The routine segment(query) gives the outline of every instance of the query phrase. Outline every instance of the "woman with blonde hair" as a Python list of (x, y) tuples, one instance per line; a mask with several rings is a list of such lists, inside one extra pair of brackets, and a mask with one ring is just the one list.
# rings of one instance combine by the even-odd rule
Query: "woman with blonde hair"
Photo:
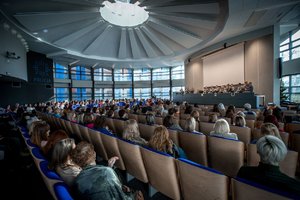
[(225, 138), (229, 139), (233, 139), (238, 140), (237, 134), (233, 133), (230, 133), (230, 128), (228, 122), (224, 119), (218, 119), (214, 125), (213, 130), (210, 134), (212, 136), (216, 136)]
[(124, 131), (123, 129), (122, 138), (133, 142), (140, 145), (146, 145), (149, 143), (146, 140), (141, 137), (140, 138), (140, 134), (138, 124), (136, 120), (134, 119), (130, 119), (126, 121), (126, 125)]
[(282, 139), (280, 135), (280, 133), (277, 127), (277, 126), (272, 123), (266, 123), (262, 124), (261, 128), (261, 132), (262, 136), (267, 135), (273, 135), (280, 139)]
[(158, 151), (160, 151), (168, 154), (176, 158), (186, 158), (186, 156), (183, 150), (179, 147), (170, 139), (168, 129), (164, 126), (157, 126), (159, 127), (155, 128), (154, 133), (151, 138), (149, 142), (149, 147), (150, 147)]

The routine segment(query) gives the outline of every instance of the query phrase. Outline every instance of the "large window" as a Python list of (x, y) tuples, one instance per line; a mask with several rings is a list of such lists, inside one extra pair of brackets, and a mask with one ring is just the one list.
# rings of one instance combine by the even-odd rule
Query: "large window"
[(143, 99), (145, 99), (151, 97), (151, 88), (135, 88), (134, 91), (134, 98)]
[(298, 103), (300, 103), (300, 74), (296, 74), (298, 75), (292, 75), (283, 77), (282, 80), (283, 93), (287, 98), (287, 100)]
[(61, 102), (62, 101), (68, 101), (69, 99), (69, 89), (67, 88), (54, 88), (54, 91), (55, 101)]
[(114, 72), (114, 80), (117, 81), (132, 81), (132, 69), (115, 69)]
[(128, 99), (131, 99), (132, 97), (132, 88), (116, 88), (115, 91), (115, 99), (126, 99), (124, 98)]
[(71, 78), (74, 80), (91, 80), (91, 70), (81, 66), (76, 66), (71, 69)]
[(142, 68), (144, 69), (135, 69), (134, 72), (134, 81), (138, 81), (151, 80), (151, 73), (150, 69)]
[(172, 77), (171, 75), (172, 80), (180, 79), (184, 79), (184, 67), (183, 65), (181, 66), (173, 67), (171, 71)]
[(153, 69), (153, 80), (169, 80), (170, 78), (170, 69), (168, 68), (155, 68), (157, 69)]
[(70, 78), (68, 76), (68, 67), (66, 67), (57, 63), (56, 62), (53, 69), (54, 71), (54, 78), (61, 79), (66, 79)]
[(112, 70), (107, 69), (103, 68), (97, 68), (99, 69), (94, 69), (94, 80), (97, 81), (112, 81)]
[(156, 98), (166, 99), (170, 99), (170, 87), (156, 87), (158, 88), (153, 88), (153, 95), (157, 97)]
[(106, 100), (107, 99), (111, 99), (113, 98), (112, 89), (110, 88), (95, 88), (94, 92), (95, 98), (96, 99), (102, 99)]
[(92, 89), (90, 88), (72, 88), (72, 100), (85, 100), (92, 99)]
[(280, 57), (282, 57), (282, 60), (285, 61), (291, 60), (295, 59), (300, 58), (300, 30), (298, 29), (299, 30), (289, 32), (287, 36), (284, 40), (280, 45)]

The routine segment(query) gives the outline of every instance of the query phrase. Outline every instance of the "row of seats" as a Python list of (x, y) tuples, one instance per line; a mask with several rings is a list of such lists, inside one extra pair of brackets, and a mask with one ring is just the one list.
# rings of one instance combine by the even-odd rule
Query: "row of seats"
[(30, 153), (37, 168), (40, 173), (43, 180), (50, 193), (54, 199), (55, 200), (73, 200), (72, 196), (70, 194), (68, 186), (67, 186), (61, 178), (55, 171), (48, 169), (48, 161), (44, 156), (41, 151), (41, 149), (30, 141), (30, 136), (26, 127), (19, 127), (19, 129), (23, 137), (25, 143)]
[[(176, 159), (164, 153), (145, 147), (140, 146), (116, 137), (112, 135), (105, 134), (78, 124), (70, 122), (65, 120), (41, 113), (38, 114), (51, 125), (53, 125), (59, 128), (65, 128), (66, 132), (77, 134), (82, 139), (91, 142), (95, 147), (97, 154), (107, 160), (109, 157), (116, 156), (120, 158), (115, 164), (119, 169), (124, 170), (130, 175), (141, 181), (150, 185), (156, 190), (173, 199), (228, 199), (231, 194), (230, 191), (234, 191), (233, 196), (243, 195), (237, 187), (246, 183), (231, 176), (221, 173), (217, 166), (213, 166), (213, 169), (186, 159)], [(213, 145), (216, 149), (209, 152), (218, 151), (220, 156), (226, 151), (234, 155), (231, 142), (237, 142), (243, 146), (244, 142), (223, 139), (215, 137), (209, 137)], [(269, 192), (265, 190), (247, 183), (255, 195), (261, 193), (268, 194)], [(227, 164), (228, 160), (215, 157), (215, 163), (221, 162), (221, 165)], [(277, 194), (278, 190), (274, 194), (270, 194), (282, 199), (286, 198)], [(231, 156), (232, 158), (243, 157), (243, 153), (238, 156)], [(232, 166), (225, 170), (232, 171)], [(230, 184), (230, 180), (236, 183), (237, 184)], [(227, 147), (220, 150), (220, 146)]]
[[(245, 137), (248, 132), (242, 130), (250, 130), (246, 127), (234, 127), (240, 130), (235, 133), (237, 133), (241, 141), (231, 140), (222, 138), (212, 137), (201, 134), (185, 132), (168, 129), (170, 136), (174, 143), (183, 148), (187, 156), (190, 160), (200, 164), (214, 168), (221, 171), (231, 177), (235, 177), (239, 169), (246, 161), (249, 166), (257, 165), (259, 158), (258, 154), (254, 151), (247, 151), (248, 147), (252, 147), (248, 136), (248, 142), (245, 142)], [(109, 158), (105, 149), (117, 149), (117, 141), (112, 141), (111, 137), (104, 135), (99, 139), (97, 134), (93, 132), (99, 132), (81, 125), (57, 118), (50, 117), (50, 124), (51, 124), (57, 128), (63, 127), (69, 134), (76, 134), (78, 138), (92, 143), (97, 149), (99, 154), (106, 160)], [(295, 177), (298, 160), (298, 152), (289, 150), (288, 154), (284, 161), (281, 164), (281, 170), (292, 177)], [(107, 118), (108, 123), (117, 135), (121, 135), (126, 122), (122, 120)], [(144, 124), (139, 124), (139, 127), (141, 135), (144, 139), (149, 140), (153, 133), (156, 126), (152, 126)], [(114, 148), (105, 147), (105, 143), (101, 146), (101, 139), (114, 144)], [(111, 152), (110, 156), (119, 155), (121, 154), (116, 150)], [(119, 163), (117, 163), (122, 170), (124, 170), (124, 166), (123, 161)]]

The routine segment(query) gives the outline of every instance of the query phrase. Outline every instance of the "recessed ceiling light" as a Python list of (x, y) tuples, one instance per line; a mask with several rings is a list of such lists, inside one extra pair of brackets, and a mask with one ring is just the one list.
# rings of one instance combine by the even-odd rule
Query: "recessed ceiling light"
[(48, 29), (43, 29), (43, 32), (46, 33), (48, 32)]
[(34, 35), (37, 35), (39, 33), (37, 32), (33, 32)]

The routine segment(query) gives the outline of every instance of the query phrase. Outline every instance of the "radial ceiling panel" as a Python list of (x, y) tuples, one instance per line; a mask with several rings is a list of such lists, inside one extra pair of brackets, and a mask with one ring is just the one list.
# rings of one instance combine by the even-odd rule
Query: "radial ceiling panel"
[[(130, 4), (139, 4), (148, 14), (148, 19), (143, 23), (133, 27), (119, 26), (113, 24), (103, 18), (99, 10), (107, 6), (120, 2), (120, 0), (110, 0), (107, 4), (103, 4), (104, 0), (51, 0), (47, 1), (41, 0), (12, 0), (16, 7), (11, 6), (6, 12), (6, 14), (29, 33), (34, 35), (46, 43), (66, 51), (70, 56), (72, 55), (81, 59), (90, 59), (107, 63), (111, 62), (117, 66), (125, 63), (131, 66), (136, 66), (135, 62), (155, 63), (163, 65), (166, 60), (171, 60), (175, 56), (192, 53), (191, 51), (201, 47), (207, 40), (212, 38), (220, 32), (226, 22), (228, 14), (228, 2), (223, 0), (142, 0), (138, 1), (134, 0), (129, 1)], [(121, 16), (123, 11), (119, 13), (112, 13)]]

